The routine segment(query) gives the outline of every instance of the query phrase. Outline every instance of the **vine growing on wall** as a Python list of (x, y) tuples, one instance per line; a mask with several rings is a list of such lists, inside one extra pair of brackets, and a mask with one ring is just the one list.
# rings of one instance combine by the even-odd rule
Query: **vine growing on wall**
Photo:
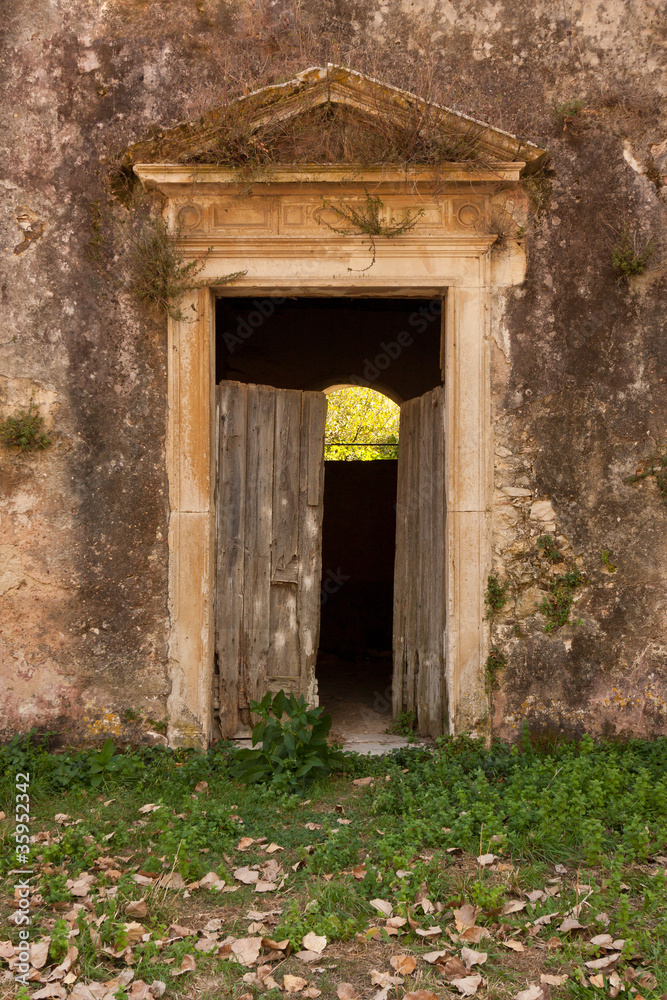
[(369, 270), (375, 262), (377, 250), (375, 241), (377, 237), (394, 238), (411, 231), (424, 214), (423, 209), (413, 212), (407, 211), (403, 219), (393, 224), (387, 223), (384, 219), (384, 205), (379, 196), (372, 196), (366, 189), (364, 203), (358, 206), (344, 202), (335, 204), (324, 198), (323, 208), (332, 210), (340, 221), (348, 224), (344, 226), (336, 226), (319, 217), (318, 221), (335, 233), (346, 235), (353, 233), (366, 236), (372, 258), (369, 264), (364, 268), (358, 269), (348, 268), (348, 270)]

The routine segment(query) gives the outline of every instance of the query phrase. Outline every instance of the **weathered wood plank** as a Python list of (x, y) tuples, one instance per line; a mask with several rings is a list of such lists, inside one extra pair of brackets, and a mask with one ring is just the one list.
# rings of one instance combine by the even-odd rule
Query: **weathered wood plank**
[(297, 608), (298, 602), (298, 589), (296, 583), (280, 583), (272, 582), (270, 590), (270, 639), (267, 662), (267, 669), (269, 684), (275, 691), (281, 688), (299, 693), (300, 661), (300, 631)]
[(240, 692), (240, 708), (244, 723), (249, 721), (247, 707), (250, 702), (261, 698), (267, 689), (267, 664), (270, 639), (270, 591), (273, 530), (273, 487), (276, 390), (269, 387), (248, 385), (248, 395), (245, 538), (246, 556), (245, 562), (244, 643), (240, 665), (242, 684)]
[(318, 392), (307, 392), (302, 394), (302, 412), (300, 446), (301, 461), (300, 467), (299, 550), (299, 580), (297, 609), (300, 643), (300, 676), (301, 692), (313, 704), (316, 696), (315, 666), (319, 641), (320, 617), (320, 598), (322, 563), (322, 536), (324, 465), (324, 442), (327, 406), (326, 395)]
[(272, 582), (282, 582), (297, 583), (298, 577), (299, 509), (300, 432), (301, 412), (301, 392), (276, 389), (275, 410), (275, 434), (273, 480), (273, 525)]
[(215, 641), (219, 675), (218, 703), (220, 725), (223, 737), (233, 737), (237, 730), (239, 662), (242, 639), (243, 615), (246, 456), (247, 388), (239, 383), (222, 382), (217, 390), (219, 433), (218, 464), (216, 500), (216, 574)]
[(408, 447), (402, 443), (407, 442), (409, 419), (407, 409), (404, 405), (400, 412), (396, 508), (396, 541), (395, 546), (392, 649), (393, 653), (392, 712), (395, 719), (404, 709), (405, 694), (404, 690), (406, 671), (406, 637), (405, 632), (407, 564), (407, 529), (409, 480), (408, 469)]
[(394, 615), (394, 679), (393, 711), (416, 711), (419, 733), (426, 735), (439, 735), (443, 730), (445, 698), (444, 644), (443, 635), (445, 624), (445, 561), (444, 557), (446, 504), (444, 476), (444, 387), (438, 387), (418, 399), (407, 401), (401, 408), (399, 455)]

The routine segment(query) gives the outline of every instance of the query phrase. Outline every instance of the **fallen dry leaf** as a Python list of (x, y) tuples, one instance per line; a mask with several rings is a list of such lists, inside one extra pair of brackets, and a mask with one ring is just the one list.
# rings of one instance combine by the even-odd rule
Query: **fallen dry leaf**
[(430, 964), (434, 964), (440, 961), (440, 959), (447, 957), (450, 954), (445, 950), (440, 951), (435, 951), (428, 953), (426, 953), (421, 956), (426, 962)]
[(482, 976), (478, 974), (457, 979), (450, 980), (451, 985), (455, 986), (460, 993), (465, 996), (471, 996), (476, 993), (483, 980)]
[(172, 969), (171, 972), (172, 977), (176, 977), (188, 972), (196, 970), (196, 962), (194, 956), (190, 954), (187, 954), (183, 956), (179, 969)]
[(414, 957), (409, 955), (395, 955), (390, 958), (390, 964), (399, 974), (406, 975), (412, 974), (416, 967), (416, 961)]
[(305, 824), (304, 823), (305, 828), (311, 831), (321, 830), (323, 825), (315, 823), (311, 821)]
[(145, 814), (156, 811), (160, 808), (159, 804), (152, 803), (148, 803), (140, 807), (138, 811), (142, 814)]
[(359, 880), (363, 880), (365, 878), (367, 871), (365, 865), (359, 865), (352, 868), (352, 873), (355, 879)]
[(244, 883), (245, 884), (253, 884), (257, 883), (260, 877), (258, 870), (247, 867), (243, 867), (235, 870), (233, 873), (235, 879)]
[(47, 960), (50, 943), (50, 936), (38, 941), (30, 944), (30, 962), (33, 967), (37, 969), (43, 968)]
[(436, 936), (442, 933), (441, 927), (437, 926), (433, 926), (427, 929), (417, 928), (415, 932), (417, 935), (423, 938), (427, 938)]
[(377, 970), (370, 970), (371, 980), (372, 984), (380, 987), (383, 989), (391, 988), (397, 985), (401, 985), (404, 981), (400, 975), (396, 975), (392, 976), (390, 973)]
[(305, 949), (312, 952), (316, 952), (318, 955), (322, 953), (326, 947), (327, 943), (327, 938), (324, 936), (319, 936), (312, 932), (308, 932), (301, 941)]
[(502, 914), (506, 915), (523, 910), (526, 906), (526, 902), (522, 900), (510, 900), (503, 905)]
[(420, 989), (419, 990), (404, 994), (403, 1000), (440, 1000), (437, 994), (429, 990)]
[(351, 984), (346, 982), (338, 983), (336, 991), (339, 1000), (359, 1000), (359, 995), (355, 987)]
[(488, 954), (484, 952), (480, 952), (464, 947), (461, 950), (461, 957), (467, 968), (471, 969), (473, 965), (486, 963), (488, 956)]
[(544, 992), (540, 986), (536, 984), (531, 984), (528, 989), (518, 992), (515, 996), (515, 1000), (543, 1000)]
[(498, 860), (498, 856), (491, 853), (478, 856), (476, 860), (480, 866), (487, 866), (492, 864)]
[(286, 994), (292, 994), (300, 992), (308, 985), (307, 980), (293, 975), (285, 974), (283, 978), (283, 988)]
[(371, 784), (375, 779), (371, 776), (367, 776), (369, 777), (364, 777), (352, 780), (352, 784), (357, 787), (362, 786), (367, 786)]
[(208, 936), (202, 938), (195, 943), (195, 950), (205, 953), (210, 953), (217, 950), (219, 945), (217, 938)]
[(247, 851), (255, 842), (254, 838), (248, 837), (242, 837), (236, 847), (236, 850), (241, 851)]
[(388, 901), (380, 899), (374, 899), (370, 901), (370, 905), (387, 917), (391, 917), (393, 914), (393, 907)]
[(311, 986), (304, 991), (304, 996), (310, 998), (316, 998), (320, 996), (322, 991), (315, 987)]
[(509, 939), (502, 942), (501, 943), (506, 947), (516, 952), (524, 952), (525, 948), (523, 944), (519, 941), (514, 939)]
[(443, 964), (438, 963), (438, 969), (444, 977), (450, 981), (454, 979), (465, 977), (467, 971), (463, 963), (456, 957), (451, 957)]
[(303, 950), (296, 953), (295, 957), (301, 961), (308, 964), (320, 959), (321, 955), (317, 952), (307, 950)]
[(50, 984), (30, 995), (38, 1000), (64, 1000), (67, 996), (67, 992), (65, 988), (54, 983), (55, 984)]
[(67, 821), (71, 819), (71, 816), (67, 814), (59, 813), (54, 815), (54, 821), (59, 825), (63, 825)]
[(147, 905), (143, 897), (142, 899), (129, 902), (125, 907), (125, 914), (128, 916), (138, 917), (142, 918), (147, 916)]
[(259, 879), (255, 884), (254, 892), (269, 892), (278, 890), (278, 885), (276, 883), (267, 881), (263, 879)]
[(614, 952), (599, 959), (590, 961), (585, 963), (587, 968), (597, 970), (604, 969), (615, 963), (620, 957), (621, 952)]
[(458, 909), (453, 910), (456, 928), (459, 932), (475, 924), (478, 911), (476, 907), (471, 904), (465, 904)]
[(241, 964), (249, 966), (253, 964), (257, 961), (260, 952), (262, 939), (259, 937), (250, 937), (246, 938), (241, 938), (235, 941), (231, 945), (231, 950)]
[(561, 932), (565, 933), (571, 931), (571, 930), (584, 929), (583, 925), (574, 917), (565, 917), (558, 929)]
[(599, 988), (603, 988), (605, 980), (603, 974), (597, 974), (589, 977), (589, 982), (595, 987)]
[(565, 975), (560, 976), (558, 975), (542, 974), (540, 978), (541, 983), (546, 985), (557, 986), (561, 986), (565, 982), (568, 977)]
[(466, 942), (478, 944), (482, 939), (491, 937), (491, 935), (487, 928), (475, 925), (467, 928), (460, 933), (460, 940)]

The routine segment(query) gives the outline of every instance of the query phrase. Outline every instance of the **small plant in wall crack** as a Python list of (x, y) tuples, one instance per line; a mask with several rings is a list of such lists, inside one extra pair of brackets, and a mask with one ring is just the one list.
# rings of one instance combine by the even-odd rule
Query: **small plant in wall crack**
[(545, 534), (537, 538), (537, 546), (541, 556), (546, 560), (552, 563), (557, 563), (562, 561), (563, 557), (561, 552), (557, 547), (553, 538), (550, 534)]
[(547, 621), (544, 627), (544, 632), (549, 633), (569, 623), (569, 617), (576, 590), (584, 584), (585, 579), (579, 570), (575, 569), (564, 574), (560, 574), (551, 582), (549, 595), (543, 599), (538, 609), (545, 615)]
[(607, 242), (611, 255), (612, 266), (620, 278), (629, 278), (643, 273), (660, 249), (654, 236), (646, 239), (635, 230), (626, 225), (619, 229), (608, 225), (609, 235)]
[(498, 612), (502, 609), (506, 602), (506, 592), (509, 587), (509, 583), (501, 584), (495, 575), (488, 575), (487, 586), (485, 597), (485, 603), (487, 607), (486, 618), (490, 620)]
[(486, 661), (485, 670), (485, 675), (487, 692), (491, 694), (495, 691), (498, 685), (498, 676), (503, 669), (507, 666), (507, 658), (497, 646), (492, 645)]
[(392, 225), (386, 223), (381, 216), (383, 203), (379, 196), (372, 196), (367, 190), (364, 204), (358, 207), (342, 201), (337, 205), (325, 199), (322, 207), (332, 210), (340, 221), (348, 224), (344, 227), (333, 225), (320, 218), (319, 221), (335, 233), (346, 235), (353, 233), (366, 236), (372, 255), (371, 262), (363, 269), (348, 268), (348, 270), (367, 270), (375, 264), (377, 250), (375, 241), (376, 237), (394, 238), (405, 234), (413, 229), (424, 213), (421, 209), (413, 213), (407, 211), (404, 218), (399, 222)]
[[(151, 218), (144, 225), (139, 234), (130, 240), (130, 289), (137, 298), (158, 307), (174, 320), (181, 320), (185, 318), (179, 307), (180, 300), (186, 293), (202, 286), (202, 282), (195, 280), (205, 265), (209, 250), (204, 256), (191, 260), (184, 260), (179, 246), (180, 228), (171, 232), (163, 218)], [(247, 272), (239, 271), (227, 275), (220, 279), (216, 279), (216, 284), (228, 284)]]
[(661, 441), (658, 440), (654, 453), (642, 462), (636, 473), (625, 480), (626, 483), (633, 484), (644, 480), (650, 477), (654, 478), (663, 503), (667, 504), (667, 451), (663, 447)]
[(43, 450), (51, 444), (51, 440), (42, 430), (44, 419), (39, 412), (37, 404), (32, 399), (28, 406), (20, 409), (14, 414), (0, 421), (0, 441), (4, 446), (17, 448), (22, 452), (28, 451)]

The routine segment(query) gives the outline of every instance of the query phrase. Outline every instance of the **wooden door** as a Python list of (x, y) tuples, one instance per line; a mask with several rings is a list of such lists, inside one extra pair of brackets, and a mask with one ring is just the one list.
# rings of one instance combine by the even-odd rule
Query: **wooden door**
[(222, 736), (231, 737), (250, 724), (249, 704), (269, 690), (302, 693), (312, 702), (315, 695), (315, 666), (319, 637), (325, 422), (327, 405), (325, 394), (224, 381), (217, 388), (218, 438), (218, 471), (216, 505), (216, 609), (215, 616), (219, 714)]
[(445, 531), (446, 509), (445, 484), (444, 387), (438, 387), (421, 397), (408, 401), (401, 406), (399, 439), (393, 637), (393, 711), (395, 718), (402, 710), (416, 713), (418, 733), (437, 737), (445, 731), (446, 709), (445, 646), (446, 605), (445, 600)]

